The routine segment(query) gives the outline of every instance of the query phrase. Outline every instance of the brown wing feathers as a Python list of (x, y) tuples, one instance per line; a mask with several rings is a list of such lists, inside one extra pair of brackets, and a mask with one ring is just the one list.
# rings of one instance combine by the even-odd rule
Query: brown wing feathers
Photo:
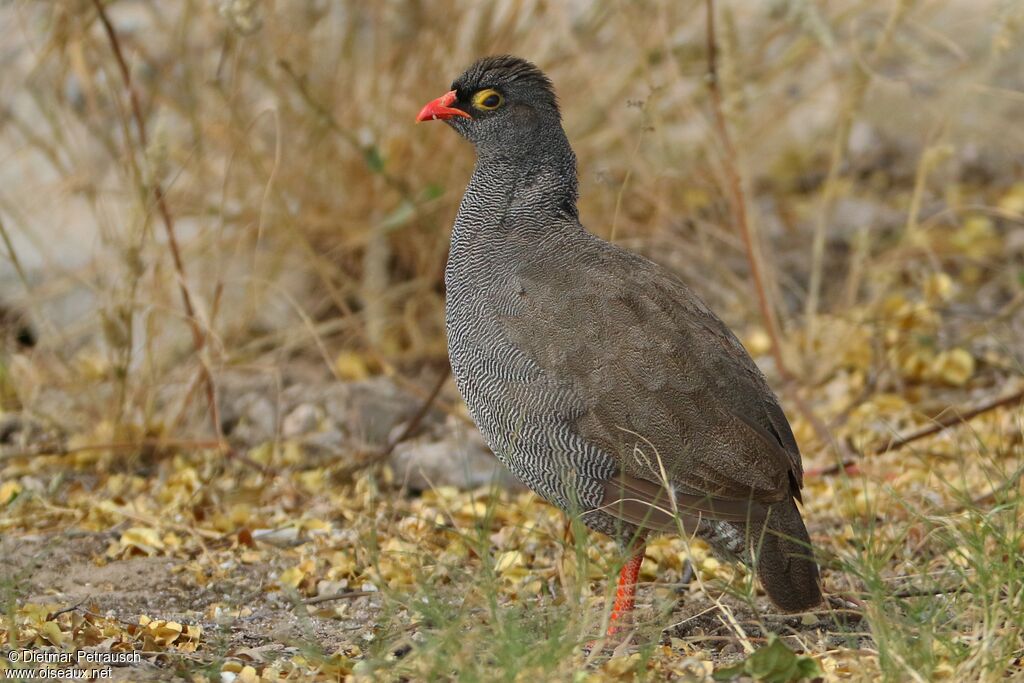
[(765, 516), (765, 506), (755, 500), (728, 500), (709, 496), (705, 494), (683, 491), (676, 487), (670, 492), (665, 486), (621, 472), (605, 484), (602, 510), (636, 526), (654, 531), (669, 532), (678, 531), (681, 522), (686, 531), (691, 533), (701, 517), (724, 521), (744, 523)]

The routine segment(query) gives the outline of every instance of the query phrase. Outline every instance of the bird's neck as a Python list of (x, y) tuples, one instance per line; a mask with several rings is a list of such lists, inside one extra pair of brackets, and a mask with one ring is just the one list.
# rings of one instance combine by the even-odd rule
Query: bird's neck
[(498, 238), (511, 231), (551, 230), (557, 225), (577, 225), (577, 177), (575, 156), (560, 127), (555, 133), (533, 138), (529, 144), (518, 147), (504, 146), (499, 149), (478, 148), (477, 164), (460, 206), (453, 238)]

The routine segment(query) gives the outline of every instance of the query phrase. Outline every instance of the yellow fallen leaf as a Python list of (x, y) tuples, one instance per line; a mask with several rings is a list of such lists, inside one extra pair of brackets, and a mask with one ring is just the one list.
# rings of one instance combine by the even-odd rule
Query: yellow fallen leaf
[(628, 674), (637, 672), (638, 667), (642, 661), (641, 653), (634, 653), (627, 656), (619, 656), (610, 658), (603, 668), (609, 674), (616, 677), (620, 677)]
[(320, 671), (335, 679), (342, 679), (352, 672), (353, 663), (351, 659), (340, 653), (334, 653), (325, 661), (320, 663), (319, 667)]
[(673, 539), (667, 536), (661, 536), (649, 542), (645, 548), (645, 564), (649, 562), (656, 566), (671, 566), (677, 555), (677, 551), (674, 547), (673, 543)]
[(500, 574), (506, 573), (513, 568), (518, 567), (522, 567), (526, 564), (522, 553), (517, 550), (513, 550), (504, 552), (499, 556), (495, 564), (495, 571)]
[(370, 369), (368, 364), (362, 355), (351, 351), (342, 351), (335, 359), (335, 369), (340, 379), (345, 380), (352, 380), (356, 381), (366, 379), (370, 374)]
[(278, 582), (282, 587), (297, 588), (305, 577), (305, 572), (298, 567), (292, 567), (282, 572), (278, 578)]
[(23, 490), (21, 484), (15, 481), (6, 481), (0, 485), (0, 505), (5, 505), (9, 502)]
[(324, 469), (315, 469), (302, 472), (297, 475), (298, 480), (302, 487), (310, 493), (318, 493), (323, 491), (327, 484), (327, 477)]
[(229, 661), (224, 662), (221, 669), (222, 673), (226, 673), (239, 674), (245, 666), (241, 662), (229, 660)]
[(65, 641), (65, 637), (57, 623), (53, 621), (48, 621), (43, 623), (39, 630), (39, 636), (54, 646), (61, 646)]
[(974, 359), (965, 349), (954, 349), (942, 352), (936, 357), (933, 367), (933, 374), (937, 379), (954, 386), (962, 386), (973, 376), (975, 369)]
[(382, 552), (403, 555), (408, 555), (412, 556), (418, 554), (420, 548), (417, 544), (397, 538), (392, 537), (382, 545)]
[(708, 556), (703, 559), (700, 565), (701, 577), (705, 579), (710, 579), (715, 577), (718, 573), (722, 565), (720, 561), (714, 557)]
[(939, 303), (947, 301), (953, 292), (953, 282), (949, 275), (943, 272), (937, 272), (930, 275), (924, 283), (924, 292), (926, 297), (932, 302)]
[(264, 561), (264, 557), (263, 553), (257, 551), (253, 551), (243, 551), (240, 556), (240, 561), (244, 564), (256, 564)]
[(476, 519), (485, 517), (487, 513), (487, 504), (484, 502), (479, 500), (464, 504), (458, 511), (461, 516)]
[(172, 532), (169, 532), (162, 537), (163, 547), (169, 550), (173, 550), (181, 547), (182, 541), (178, 535)]
[(245, 665), (237, 675), (236, 680), (240, 683), (259, 683), (261, 680), (254, 667), (250, 665)]
[(328, 578), (333, 579), (341, 577), (346, 577), (354, 574), (356, 567), (355, 560), (350, 552), (340, 551), (335, 551), (327, 556), (327, 561), (330, 566), (328, 573)]
[(181, 635), (184, 629), (181, 623), (158, 620), (150, 622), (147, 627), (155, 643), (159, 646), (166, 647), (175, 642)]
[(1007, 213), (1018, 215), (1024, 215), (1024, 183), (1015, 183), (1010, 189), (998, 202), (998, 208)]
[(646, 561), (641, 564), (640, 579), (644, 580), (656, 581), (659, 575), (659, 571), (664, 567), (660, 563)]
[(1003, 243), (991, 218), (984, 215), (975, 215), (967, 218), (960, 229), (955, 232), (951, 239), (951, 246), (958, 251), (973, 259), (980, 259), (1001, 248)]
[(126, 551), (137, 550), (148, 555), (154, 555), (166, 546), (158, 531), (152, 528), (144, 527), (133, 527), (124, 531), (120, 538), (120, 544), (122, 549)]
[(935, 364), (935, 355), (930, 349), (924, 348), (908, 348), (901, 351), (898, 355), (898, 362), (902, 375), (908, 379), (916, 380), (920, 380), (931, 375)]

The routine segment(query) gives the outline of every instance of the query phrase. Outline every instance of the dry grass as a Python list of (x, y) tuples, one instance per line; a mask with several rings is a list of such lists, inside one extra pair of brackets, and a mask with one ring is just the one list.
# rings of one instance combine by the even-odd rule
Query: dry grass
[[(4, 36), (0, 139), (0, 332), (23, 313), (39, 338), (34, 348), (0, 345), (0, 410), (27, 412), (84, 444), (127, 444), (128, 467), (139, 465), (131, 446), (163, 440), (188, 453), (215, 437), (203, 384), (231, 374), (281, 377), (296, 363), (311, 363), (340, 379), (388, 373), (419, 393), (418, 372), (445, 364), (442, 276), (450, 224), (473, 161), (471, 149), (443, 126), (413, 126), (416, 110), (481, 54), (513, 52), (548, 70), (559, 91), (566, 127), (579, 157), (582, 219), (594, 232), (654, 257), (692, 284), (739, 333), (783, 393), (810, 471), (829, 467), (854, 449), (882, 445), (894, 434), (1019, 387), (1023, 339), (1024, 188), (1022, 184), (1024, 13), (1015, 2), (937, 1), (718, 3), (720, 122), (708, 98), (704, 2), (388, 0), (384, 2), (106, 2), (114, 41), (90, 1), (14, 2), (0, 8)], [(808, 477), (808, 513), (831, 564), (831, 589), (866, 592), (868, 640), (802, 642), (821, 660), (866, 648), (872, 664), (860, 673), (896, 679), (993, 679), (1020, 662), (1020, 417), (1013, 404), (956, 430), (870, 460), (856, 476)], [(582, 664), (573, 653), (594, 620), (565, 612), (561, 601), (534, 612), (475, 576), (445, 576), (388, 597), (381, 633), (408, 628), (410, 609), (431, 626), (411, 657), (393, 665), (384, 649), (367, 654), (366, 665), (425, 680), (450, 673), (485, 680), (535, 654), (538, 671), (567, 678)], [(778, 320), (780, 356), (772, 359), (736, 216), (741, 204), (763, 264), (767, 313)], [(917, 589), (954, 590), (954, 598), (898, 597), (903, 575)], [(621, 675), (659, 670), (653, 643)], [(474, 551), (485, 568), (495, 561), (485, 534)], [(471, 595), (461, 611), (452, 607), (452, 592)], [(794, 377), (782, 387), (778, 358)], [(721, 636), (744, 642), (740, 626)], [(181, 249), (176, 266), (168, 225)], [(822, 423), (838, 440), (826, 444)]]

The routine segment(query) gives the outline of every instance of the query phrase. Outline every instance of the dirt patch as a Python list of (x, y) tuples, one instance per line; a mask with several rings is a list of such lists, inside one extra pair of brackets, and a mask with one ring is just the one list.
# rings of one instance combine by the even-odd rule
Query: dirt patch
[(24, 577), (17, 590), (30, 602), (58, 601), (70, 604), (90, 603), (124, 618), (157, 609), (164, 610), (173, 605), (180, 605), (183, 612), (188, 610), (191, 599), (187, 577), (177, 576), (178, 580), (154, 582), (154, 576), (175, 577), (174, 568), (181, 562), (169, 557), (131, 557), (121, 561), (107, 562), (102, 559), (106, 547), (105, 534), (91, 534), (84, 536), (60, 534), (51, 537), (6, 538), (0, 548), (13, 562), (15, 576)]
[(352, 617), (342, 620), (318, 616), (313, 609), (279, 591), (267, 590), (267, 577), (285, 564), (273, 555), (267, 564), (222, 563), (222, 572), (201, 582), (192, 571), (196, 565), (185, 558), (136, 556), (112, 560), (105, 555), (112, 533), (71, 533), (0, 538), (0, 584), (13, 588), (17, 602), (59, 606), (53, 611), (66, 610), (111, 617), (133, 626), (146, 619), (197, 625), (203, 629), (204, 655), (184, 658), (177, 653), (166, 653), (146, 659), (140, 665), (114, 670), (114, 680), (162, 680), (172, 671), (194, 670), (199, 664), (217, 664), (228, 657), (261, 663), (313, 648), (324, 653), (336, 652), (371, 628), (377, 607), (374, 595), (351, 599), (344, 612)]

